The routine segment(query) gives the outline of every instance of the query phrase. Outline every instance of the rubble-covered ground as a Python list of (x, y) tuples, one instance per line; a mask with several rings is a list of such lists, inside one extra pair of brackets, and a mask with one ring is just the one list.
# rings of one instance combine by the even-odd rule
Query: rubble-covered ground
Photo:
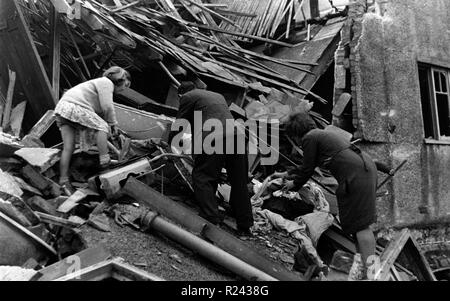
[[(78, 83), (98, 75), (109, 65), (126, 66), (132, 75), (134, 88), (145, 95), (129, 88), (115, 99), (120, 121), (129, 127), (123, 136), (111, 138), (111, 156), (125, 166), (144, 155), (150, 160), (162, 154), (162, 146), (152, 139), (163, 140), (176, 111), (178, 100), (175, 86), (188, 75), (195, 75), (225, 97), (234, 106), (233, 113), (252, 119), (282, 120), (292, 111), (309, 110), (322, 129), (329, 124), (320, 113), (329, 114), (332, 108), (331, 102), (314, 93), (312, 84), (307, 88), (291, 78), (319, 78), (330, 62), (319, 62), (322, 52), (307, 46), (311, 42), (332, 53), (334, 37), (338, 37), (346, 16), (346, 10), (336, 10), (330, 15), (296, 24), (282, 22), (286, 13), (293, 15), (294, 10), (272, 9), (276, 1), (267, 2), (257, 17), (261, 20), (246, 28), (246, 33), (258, 35), (238, 38), (218, 31), (218, 14), (206, 9), (196, 0), (197, 5), (173, 5), (172, 1), (127, 2), (125, 7), (114, 8), (119, 1), (86, 1), (78, 9), (79, 17), (70, 18), (63, 9), (59, 16), (65, 28), (61, 35), (59, 94)], [(41, 91), (28, 91), (24, 86), (14, 90), (16, 73), (8, 67), (8, 91), (0, 101), (2, 124), (0, 135), (0, 235), (0, 265), (13, 266), (12, 270), (22, 277), (63, 262), (69, 256), (102, 244), (115, 257), (121, 257), (127, 263), (168, 280), (241, 280), (241, 276), (236, 275), (154, 230), (144, 230), (138, 220), (147, 209), (127, 196), (120, 198), (110, 197), (111, 188), (89, 180), (99, 175), (97, 151), (82, 138), (72, 159), (71, 178), (77, 191), (68, 197), (58, 184), (61, 144), (43, 142), (58, 140), (52, 109), (55, 103)], [(265, 186), (265, 179), (276, 170), (262, 168), (252, 175), (252, 202), (256, 219), (252, 237), (237, 237), (233, 219), (228, 216), (220, 227), (247, 246), (282, 266), (299, 278), (310, 280), (346, 280), (353, 261), (353, 241), (341, 237), (330, 239), (324, 231), (339, 224), (335, 219), (338, 215), (333, 190), (337, 183), (325, 170), (316, 170), (315, 180), (320, 187), (310, 186), (303, 192), (280, 192), (281, 183)], [(182, 203), (197, 213), (191, 190), (189, 166), (178, 159), (161, 159), (151, 166), (153, 170), (139, 179), (173, 201)], [(53, 73), (53, 45), (47, 42), (56, 27), (47, 19), (55, 1), (22, 1), (24, 27), (29, 27), (30, 43), (35, 43), (36, 50), (44, 62), (41, 77)], [(428, 229), (411, 229), (410, 234), (420, 245), (432, 269), (440, 269), (450, 266), (448, 253), (449, 229), (445, 223)], [(280, 136), (281, 168), (300, 163), (298, 146)], [(275, 45), (285, 47), (302, 46), (308, 58), (289, 60), (271, 57)], [(394, 242), (400, 231), (380, 229), (377, 233), (381, 249)], [(329, 275), (292, 271), (299, 260), (302, 265), (329, 267)], [(295, 70), (295, 76), (286, 76), (261, 62), (268, 62)], [(300, 247), (308, 246), (303, 262), (295, 256)], [(27, 103), (22, 97), (36, 92), (36, 99)], [(291, 0), (282, 2), (297, 8), (300, 2)], [(248, 15), (243, 17), (237, 23), (249, 25)], [(261, 52), (251, 52), (252, 46), (263, 47)], [(320, 221), (319, 225), (312, 224), (309, 214), (315, 214), (313, 221)], [(28, 115), (33, 115), (36, 124), (29, 124)], [(226, 197), (222, 194), (222, 208), (226, 209)], [(42, 89), (51, 94), (50, 87), (46, 85)], [(336, 127), (345, 136), (353, 136)], [(402, 275), (403, 279), (412, 279), (411, 275)], [(330, 37), (324, 40), (322, 30)], [(129, 174), (124, 174), (121, 182), (125, 181)], [(130, 175), (135, 176), (135, 170), (129, 170)], [(315, 42), (315, 35), (323, 37)], [(318, 237), (329, 239), (322, 242)]]

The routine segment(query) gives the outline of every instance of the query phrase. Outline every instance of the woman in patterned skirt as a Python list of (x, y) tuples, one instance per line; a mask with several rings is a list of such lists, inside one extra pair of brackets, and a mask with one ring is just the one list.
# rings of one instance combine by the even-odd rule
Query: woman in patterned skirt
[(73, 153), (75, 145), (75, 139), (77, 131), (83, 130), (94, 131), (96, 135), (96, 142), (99, 153), (100, 165), (101, 169), (107, 168), (111, 161), (108, 151), (107, 138), (109, 134), (117, 135), (117, 123), (113, 101), (113, 94), (122, 91), (131, 84), (130, 75), (125, 69), (114, 66), (106, 70), (101, 77), (84, 82), (72, 88), (65, 92), (55, 108), (56, 121), (61, 133), (63, 141), (63, 149), (60, 161), (60, 176), (59, 183), (65, 191), (74, 192), (69, 180), (69, 169), (71, 157)]

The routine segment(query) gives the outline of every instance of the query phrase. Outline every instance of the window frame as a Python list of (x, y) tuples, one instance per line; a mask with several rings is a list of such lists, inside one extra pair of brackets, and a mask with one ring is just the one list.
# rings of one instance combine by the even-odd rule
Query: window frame
[[(437, 98), (437, 94), (446, 95), (448, 100), (449, 111), (450, 113), (450, 69), (443, 67), (438, 67), (430, 64), (424, 63), (419, 62), (418, 66), (418, 70), (421, 68), (426, 70), (427, 75), (429, 99), (430, 103), (431, 111), (433, 134), (433, 138), (429, 138), (425, 137), (425, 143), (444, 144), (450, 144), (450, 136), (442, 136), (440, 131), (439, 118), (438, 105)], [(447, 90), (446, 92), (436, 91), (435, 76), (435, 72), (440, 73), (444, 73), (446, 78)], [(441, 79), (439, 75), (439, 84), (441, 87)], [(427, 121), (423, 120), (424, 124)], [(422, 108), (422, 101), (421, 106)]]

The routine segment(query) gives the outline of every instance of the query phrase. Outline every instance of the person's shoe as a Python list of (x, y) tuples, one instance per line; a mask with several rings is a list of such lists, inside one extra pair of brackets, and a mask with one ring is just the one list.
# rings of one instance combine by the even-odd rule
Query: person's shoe
[(361, 281), (367, 279), (367, 275), (366, 274), (367, 272), (362, 262), (361, 255), (358, 253), (354, 255), (354, 258), (353, 263), (348, 276), (348, 281)]
[(74, 187), (71, 185), (70, 181), (65, 181), (67, 182), (60, 183), (61, 190), (63, 194), (67, 196), (71, 196), (75, 191)]
[(110, 169), (114, 167), (118, 164), (118, 161), (116, 160), (109, 160), (108, 162), (102, 163), (99, 165), (100, 172), (102, 172)]
[(242, 237), (248, 238), (253, 236), (253, 234), (250, 227), (239, 227), (238, 225), (237, 230), (237, 236)]
[(201, 211), (200, 211), (198, 215), (203, 218), (207, 220), (209, 222), (215, 225), (219, 225), (223, 220), (220, 216), (218, 217), (216, 217), (208, 216)]

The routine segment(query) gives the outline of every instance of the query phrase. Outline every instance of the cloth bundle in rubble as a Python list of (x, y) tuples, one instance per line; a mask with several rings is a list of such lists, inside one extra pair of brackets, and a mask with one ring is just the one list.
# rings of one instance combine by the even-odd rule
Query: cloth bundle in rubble
[(256, 208), (255, 213), (262, 217), (266, 218), (276, 229), (285, 231), (299, 242), (299, 247), (298, 252), (294, 255), (295, 263), (294, 268), (303, 273), (312, 265), (316, 265), (319, 270), (324, 270), (325, 265), (318, 254), (316, 249), (319, 239), (323, 232), (331, 226), (334, 220), (333, 216), (329, 211), (330, 207), (323, 194), (322, 190), (314, 182), (308, 182), (304, 187), (302, 194), (307, 196), (307, 199), (301, 198), (299, 192), (283, 192), (283, 197), (293, 202), (293, 198), (297, 203), (309, 201), (312, 207), (312, 211), (302, 215), (297, 216), (292, 220), (285, 217), (268, 209), (263, 209), (264, 205), (260, 209)]
[(273, 212), (281, 215), (285, 218), (293, 221), (296, 217), (310, 213), (314, 211), (315, 196), (311, 189), (305, 185), (297, 192), (283, 191), (275, 191), (270, 198), (266, 199), (263, 204), (261, 208), (269, 210)]

